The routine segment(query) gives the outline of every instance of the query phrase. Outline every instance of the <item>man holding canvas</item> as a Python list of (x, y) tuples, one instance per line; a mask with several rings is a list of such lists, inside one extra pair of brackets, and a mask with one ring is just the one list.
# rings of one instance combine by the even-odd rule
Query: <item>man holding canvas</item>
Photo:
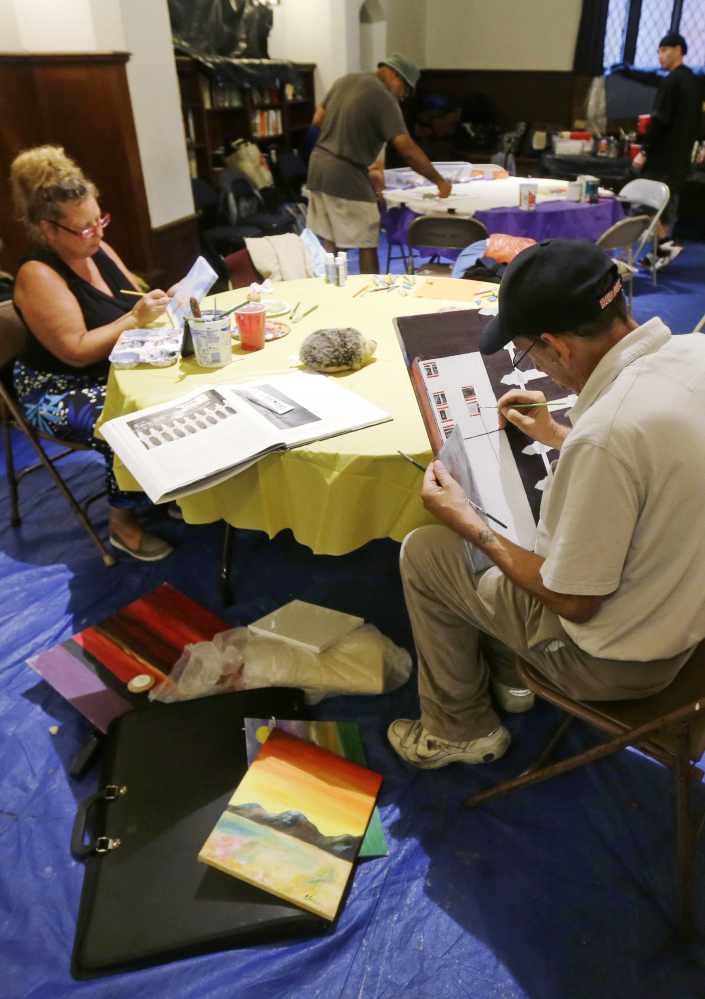
[[(616, 266), (597, 246), (555, 238), (523, 250), (508, 268), (499, 291), (499, 314), (482, 332), (481, 352), (492, 355), (513, 340), (517, 353), (529, 353), (536, 367), (579, 397), (566, 428), (553, 420), (542, 393), (513, 388), (498, 401), (503, 425), (508, 419), (536, 440), (561, 452), (544, 489), (534, 552), (508, 541), (474, 511), (462, 489), (438, 460), (427, 468), (422, 494), (425, 506), (445, 525), (420, 528), (405, 538), (401, 558), (402, 576), (418, 654), (421, 720), (398, 719), (389, 726), (389, 740), (401, 757), (420, 768), (434, 769), (455, 761), (474, 763), (493, 761), (505, 752), (511, 740), (490, 699), (490, 687), (500, 708), (517, 714), (533, 706), (533, 693), (521, 687), (513, 664), (517, 653), (562, 690), (576, 699), (610, 700), (646, 697), (666, 688), (705, 635), (705, 470), (705, 340), (699, 334), (675, 337), (657, 317), (640, 326), (629, 315)], [(462, 537), (486, 553), (495, 565), (482, 573), (470, 574), (463, 554)]]

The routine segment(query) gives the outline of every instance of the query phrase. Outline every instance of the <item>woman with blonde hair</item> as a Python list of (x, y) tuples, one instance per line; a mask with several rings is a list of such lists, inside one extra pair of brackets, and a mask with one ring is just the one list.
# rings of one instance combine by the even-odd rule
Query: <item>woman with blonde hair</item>
[(95, 425), (104, 405), (109, 367), (108, 357), (121, 332), (142, 327), (164, 313), (169, 300), (164, 290), (153, 290), (140, 299), (120, 294), (123, 288), (139, 290), (121, 258), (102, 238), (111, 216), (100, 214), (97, 189), (59, 146), (42, 146), (20, 153), (12, 163), (11, 176), (14, 204), (32, 239), (32, 246), (20, 265), (15, 282), (14, 304), (29, 333), (15, 365), (14, 381), (17, 394), (31, 423), (57, 437), (85, 442), (102, 453), (106, 462), (106, 484), (111, 510), (109, 524), (111, 545), (142, 561), (154, 561), (166, 557), (173, 549), (167, 542), (147, 532), (136, 517), (135, 507), (146, 500), (143, 494), (120, 491), (112, 471), (113, 453), (106, 443), (93, 437)]

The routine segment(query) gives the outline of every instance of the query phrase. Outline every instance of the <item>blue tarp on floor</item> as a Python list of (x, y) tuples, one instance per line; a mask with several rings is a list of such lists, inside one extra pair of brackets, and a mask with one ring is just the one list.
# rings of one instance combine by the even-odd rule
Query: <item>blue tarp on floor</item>
[[(676, 943), (672, 804), (668, 772), (631, 751), (472, 812), (460, 807), (464, 796), (520, 771), (557, 719), (557, 711), (540, 703), (527, 715), (507, 719), (515, 743), (503, 760), (481, 768), (457, 766), (421, 774), (402, 764), (387, 745), (384, 732), (391, 719), (418, 713), (413, 684), (380, 698), (336, 698), (318, 706), (318, 717), (359, 719), (370, 767), (385, 775), (380, 804), (391, 856), (358, 864), (349, 898), (337, 923), (323, 937), (220, 953), (119, 976), (74, 983), (68, 969), (84, 870), (68, 854), (69, 837), (76, 807), (98, 784), (98, 767), (79, 783), (65, 772), (87, 732), (82, 718), (26, 665), (24, 661), (167, 581), (229, 622), (245, 624), (295, 596), (360, 614), (407, 647), (411, 640), (397, 573), (398, 545), (380, 540), (342, 559), (312, 556), (286, 533), (264, 546), (259, 535), (240, 534), (236, 576), (237, 604), (224, 611), (215, 589), (219, 525), (188, 527), (151, 512), (151, 524), (179, 547), (166, 561), (146, 566), (124, 557), (108, 570), (42, 470), (21, 485), (23, 527), (11, 529), (6, 488), (0, 489), (0, 566), (2, 647), (0, 667), (0, 999), (108, 999), (128, 995), (133, 999), (386, 999), (692, 999), (705, 995), (705, 948)], [(98, 490), (102, 472), (93, 458), (80, 455), (66, 466), (71, 486), (83, 498)], [(591, 745), (597, 737), (577, 723), (566, 741), (565, 751)], [(705, 930), (702, 859), (696, 867), (696, 923)], [(93, 514), (104, 537), (108, 509), (98, 504)], [(24, 442), (18, 441), (18, 465), (31, 460)], [(650, 296), (656, 315), (666, 295)], [(701, 304), (694, 295), (686, 306), (695, 314)]]

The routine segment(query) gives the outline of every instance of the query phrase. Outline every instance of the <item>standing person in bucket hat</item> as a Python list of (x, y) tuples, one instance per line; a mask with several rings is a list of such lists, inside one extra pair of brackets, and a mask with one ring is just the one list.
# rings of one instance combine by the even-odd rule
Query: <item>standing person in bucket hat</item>
[[(522, 251), (508, 267), (499, 290), (498, 314), (481, 334), (480, 351), (492, 355), (513, 341), (516, 364), (525, 353), (539, 370), (579, 398), (570, 413), (571, 429), (553, 421), (542, 392), (512, 388), (498, 400), (501, 425), (508, 421), (559, 454), (544, 488), (534, 550), (529, 551), (508, 540), (471, 507), (463, 490), (438, 460), (428, 465), (422, 492), (423, 504), (441, 523), (412, 531), (402, 545), (401, 570), (417, 651), (421, 719), (396, 719), (387, 732), (396, 753), (418, 768), (435, 769), (453, 762), (480, 763), (498, 759), (510, 744), (500, 713), (529, 711), (535, 696), (521, 686), (513, 664), (517, 653), (557, 687), (577, 700), (616, 700), (649, 696), (668, 686), (705, 635), (705, 469), (705, 339), (699, 334), (674, 337), (658, 317), (639, 326), (629, 315), (617, 268), (598, 246), (577, 241), (553, 238)], [(485, 552), (495, 565), (480, 573), (469, 573), (461, 538)]]
[(393, 53), (380, 63), (376, 72), (351, 73), (338, 79), (315, 112), (312, 124), (322, 131), (309, 161), (307, 185), (311, 193), (306, 224), (322, 239), (327, 252), (353, 248), (360, 249), (360, 269), (362, 273), (377, 273), (379, 269), (377, 252), (380, 220), (377, 200), (384, 186), (381, 150), (386, 142), (391, 142), (408, 165), (438, 186), (440, 197), (448, 197), (452, 185), (441, 176), (409, 134), (399, 104), (414, 91), (421, 73), (412, 61), (400, 53)]

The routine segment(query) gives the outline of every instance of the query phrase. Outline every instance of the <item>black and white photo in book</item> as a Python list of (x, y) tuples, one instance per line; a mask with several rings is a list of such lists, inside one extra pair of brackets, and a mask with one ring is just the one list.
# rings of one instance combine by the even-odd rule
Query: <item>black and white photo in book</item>
[(147, 450), (176, 441), (208, 429), (237, 414), (230, 404), (216, 389), (209, 389), (194, 398), (180, 404), (176, 403), (170, 408), (128, 421), (128, 426)]
[(320, 417), (292, 399), (279, 389), (267, 383), (261, 383), (251, 387), (233, 388), (233, 392), (247, 402), (262, 416), (279, 429), (289, 429), (304, 426), (308, 424), (320, 421)]

